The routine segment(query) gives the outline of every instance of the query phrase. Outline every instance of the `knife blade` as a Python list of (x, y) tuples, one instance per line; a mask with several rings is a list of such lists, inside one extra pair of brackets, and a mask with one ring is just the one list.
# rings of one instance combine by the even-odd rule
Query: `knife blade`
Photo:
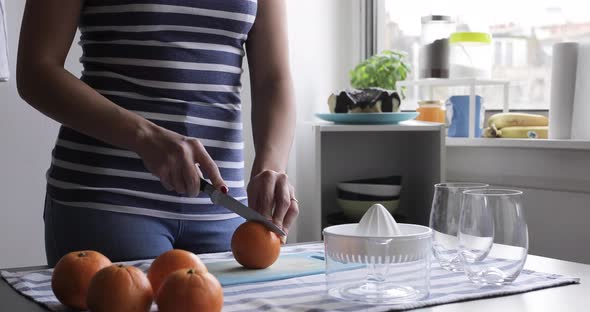
[(232, 211), (248, 220), (259, 222), (266, 226), (267, 228), (281, 236), (286, 236), (285, 232), (261, 214), (238, 201), (234, 198), (220, 191), (215, 189), (213, 185), (201, 178), (200, 181), (200, 190), (205, 193), (208, 194), (214, 204), (222, 206)]

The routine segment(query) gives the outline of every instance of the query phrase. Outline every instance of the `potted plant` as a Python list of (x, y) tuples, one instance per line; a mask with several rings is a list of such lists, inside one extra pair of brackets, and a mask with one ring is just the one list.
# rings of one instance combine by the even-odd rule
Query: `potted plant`
[[(356, 89), (378, 88), (395, 91), (397, 82), (405, 80), (411, 71), (410, 66), (405, 60), (407, 54), (400, 51), (385, 50), (379, 54), (370, 57), (358, 64), (354, 69), (350, 71), (350, 82), (352, 87)], [(404, 96), (402, 88), (402, 98)]]
[[(410, 67), (405, 60), (406, 54), (402, 52), (386, 50), (379, 54), (372, 56), (358, 64), (350, 73), (350, 81), (352, 89), (337, 92), (329, 96), (328, 104), (331, 113), (364, 113), (387, 112), (398, 112), (401, 103), (401, 99), (396, 90), (396, 82), (407, 79), (407, 76), (410, 71)], [(402, 88), (402, 97), (404, 96)]]

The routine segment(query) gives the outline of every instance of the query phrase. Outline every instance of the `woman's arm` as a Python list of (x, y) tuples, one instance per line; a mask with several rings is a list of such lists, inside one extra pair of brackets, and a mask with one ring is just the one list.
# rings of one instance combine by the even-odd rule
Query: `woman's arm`
[(19, 46), (17, 70), (17, 83), (20, 96), (32, 106), (49, 117), (80, 132), (116, 146), (137, 152), (142, 158), (147, 169), (160, 178), (163, 185), (169, 190), (196, 195), (199, 187), (198, 170), (194, 165), (198, 162), (218, 188), (224, 187), (224, 183), (215, 164), (198, 140), (185, 137), (160, 127), (138, 115), (122, 108), (106, 98), (64, 69), (65, 60), (75, 35), (84, 0), (27, 0), (21, 31)]
[(248, 189), (250, 205), (268, 216), (272, 215), (274, 222), (288, 229), (294, 221), (298, 213), (297, 202), (292, 200), (294, 193), (293, 187), (289, 183), (285, 173), (293, 140), (296, 117), (296, 110), (290, 70), (286, 18), (285, 0), (258, 0), (258, 10), (257, 17), (246, 44), (251, 81), (252, 101), (252, 122), (254, 142), (256, 154), (252, 170), (252, 178)]

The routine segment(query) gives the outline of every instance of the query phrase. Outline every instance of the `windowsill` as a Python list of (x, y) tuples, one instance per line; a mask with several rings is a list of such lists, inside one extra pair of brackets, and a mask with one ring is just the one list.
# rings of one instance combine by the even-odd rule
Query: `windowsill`
[(538, 139), (510, 139), (488, 138), (454, 138), (446, 137), (446, 147), (488, 147), (511, 148), (536, 149), (554, 149), (577, 150), (586, 150), (590, 151), (590, 141), (584, 140), (560, 140)]

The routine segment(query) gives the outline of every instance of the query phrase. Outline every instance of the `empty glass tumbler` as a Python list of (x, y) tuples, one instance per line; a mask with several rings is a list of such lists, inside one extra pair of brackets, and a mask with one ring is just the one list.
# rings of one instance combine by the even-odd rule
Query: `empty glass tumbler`
[(442, 183), (435, 185), (435, 190), (432, 205), (429, 224), (433, 231), (433, 249), (434, 255), (440, 264), (442, 268), (452, 271), (462, 271), (461, 263), (458, 257), (458, 250), (459, 244), (457, 236), (463, 196), (463, 192), (467, 190), (484, 189), (490, 185), (479, 183)]
[(528, 232), (522, 205), (522, 192), (515, 190), (487, 189), (483, 190), (472, 190), (464, 192), (458, 237), (459, 241), (459, 258), (467, 276), (472, 282), (482, 285), (502, 285), (509, 284), (517, 278), (525, 263), (528, 251)]

